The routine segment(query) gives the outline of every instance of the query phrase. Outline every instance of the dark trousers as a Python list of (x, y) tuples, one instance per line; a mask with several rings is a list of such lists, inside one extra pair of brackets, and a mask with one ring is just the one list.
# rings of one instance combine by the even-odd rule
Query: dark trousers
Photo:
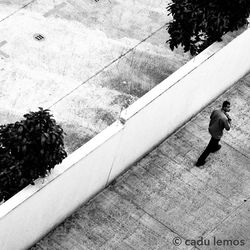
[(216, 152), (214, 151), (218, 150), (219, 146), (219, 143), (220, 139), (216, 139), (212, 137), (211, 138), (207, 146), (204, 151), (201, 155), (198, 160), (198, 162), (204, 162), (208, 156), (211, 152)]

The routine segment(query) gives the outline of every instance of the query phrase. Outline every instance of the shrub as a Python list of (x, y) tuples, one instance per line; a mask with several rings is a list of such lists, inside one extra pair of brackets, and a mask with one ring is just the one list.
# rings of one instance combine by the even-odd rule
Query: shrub
[(38, 112), (31, 112), (24, 115), (25, 119), (13, 124), (1, 125), (0, 128), (0, 195), (0, 202), (2, 199), (6, 200), (29, 184), (33, 184), (35, 179), (46, 176), (54, 166), (62, 161), (67, 155), (64, 149), (64, 134), (63, 130), (52, 117), (48, 110), (40, 108)]
[(169, 23), (167, 28), (170, 36), (168, 42), (172, 50), (180, 45), (183, 47), (185, 52), (189, 51), (194, 56), (216, 41), (221, 41), (221, 37), (227, 32), (237, 30), (248, 23), (247, 17), (248, 19), (250, 12), (250, 0), (173, 0), (168, 6), (167, 9), (174, 19)]
[(28, 180), (27, 180), (23, 177), (22, 176), (21, 166), (12, 156), (7, 150), (0, 147), (0, 202), (9, 198), (20, 190), (27, 185), (28, 185)]

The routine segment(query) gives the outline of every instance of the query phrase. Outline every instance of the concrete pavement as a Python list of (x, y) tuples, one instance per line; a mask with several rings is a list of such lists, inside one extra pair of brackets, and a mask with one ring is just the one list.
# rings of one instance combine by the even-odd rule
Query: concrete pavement
[[(23, 114), (40, 106), (50, 108), (67, 133), (66, 142), (67, 151), (70, 153), (114, 121), (119, 115), (121, 108), (134, 101), (188, 61), (190, 56), (182, 54), (180, 50), (171, 52), (165, 43), (167, 36), (164, 25), (167, 21), (165, 11), (165, 1), (155, 0), (101, 1), (57, 0), (52, 1), (26, 0), (5, 0), (0, 2), (0, 89), (1, 123), (13, 122), (21, 118)], [(231, 132), (225, 135), (222, 150), (214, 155), (203, 169), (197, 169), (192, 165), (208, 141), (207, 124), (211, 107), (208, 107), (193, 120), (163, 143), (124, 174), (117, 181), (80, 209), (36, 245), (33, 249), (190, 249), (194, 246), (183, 245), (185, 239), (198, 239), (199, 236), (208, 237), (215, 235), (220, 239), (235, 238), (246, 241), (242, 249), (249, 249), (249, 221), (248, 217), (249, 203), (249, 136), (247, 127), (249, 123), (249, 82), (239, 84), (228, 93), (232, 103), (232, 116), (235, 123)], [(180, 237), (182, 244), (176, 248), (173, 244), (174, 237)], [(35, 34), (42, 34), (46, 38), (40, 41), (34, 39)], [(230, 245), (223, 248), (230, 249)], [(219, 104), (221, 100), (212, 105)]]
[[(250, 74), (238, 82), (229, 90), (208, 106), (189, 122), (168, 138), (116, 180), (116, 181), (79, 209), (54, 230), (36, 244), (31, 250), (91, 249), (95, 250), (106, 249), (120, 249), (151, 250), (194, 249), (209, 250), (250, 249), (250, 142), (249, 126), (250, 116)], [(205, 166), (199, 169), (193, 165), (208, 142), (210, 136), (207, 131), (210, 113), (214, 108), (218, 108), (225, 99), (231, 102), (232, 129), (225, 133), (221, 142), (222, 146), (220, 151), (210, 155)]]

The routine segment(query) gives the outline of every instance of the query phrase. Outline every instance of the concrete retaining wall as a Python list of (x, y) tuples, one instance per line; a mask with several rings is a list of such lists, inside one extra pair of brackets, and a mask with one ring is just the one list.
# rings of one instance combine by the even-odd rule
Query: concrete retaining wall
[(52, 174), (45, 180), (38, 180), (36, 186), (29, 186), (0, 206), (0, 250), (9, 250), (25, 249), (30, 246), (70, 214), (79, 206), (90, 198), (103, 188), (118, 175), (133, 163), (179, 127), (243, 76), (250, 71), (250, 30), (247, 30), (225, 47), (212, 55), (207, 55), (206, 50), (176, 72), (128, 108), (122, 112), (121, 117), (125, 124), (116, 122), (65, 159), (61, 165), (56, 167)]

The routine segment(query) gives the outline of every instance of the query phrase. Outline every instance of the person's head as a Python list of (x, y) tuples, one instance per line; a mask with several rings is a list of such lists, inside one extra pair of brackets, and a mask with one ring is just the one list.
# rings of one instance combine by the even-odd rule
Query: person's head
[(230, 112), (230, 102), (228, 101), (224, 101), (222, 105), (222, 110), (226, 112)]

